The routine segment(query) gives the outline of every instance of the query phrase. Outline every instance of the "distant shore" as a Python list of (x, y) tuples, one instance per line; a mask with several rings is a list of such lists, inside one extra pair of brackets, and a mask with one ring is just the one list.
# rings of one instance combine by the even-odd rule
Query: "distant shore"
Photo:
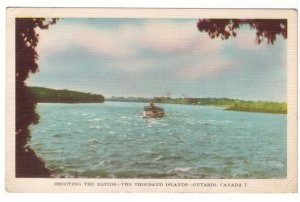
[(103, 95), (87, 93), (74, 91), (66, 90), (58, 90), (41, 87), (29, 87), (29, 89), (33, 96), (36, 101), (36, 102), (41, 103), (103, 103), (104, 101), (104, 97)]
[(259, 101), (253, 101), (236, 99), (226, 98), (182, 98), (160, 97), (149, 98), (139, 97), (113, 97), (104, 99), (104, 95), (81, 92), (66, 90), (58, 90), (41, 87), (28, 87), (31, 93), (38, 103), (103, 103), (106, 99), (107, 101), (124, 102), (136, 102), (149, 103), (152, 101), (155, 103), (180, 104), (189, 105), (212, 106), (225, 108), (225, 110), (232, 111), (257, 112), (262, 113), (287, 114), (287, 102)]
[(141, 102), (148, 103), (153, 100), (155, 104), (156, 103), (179, 104), (191, 105), (212, 106), (219, 107), (223, 107), (227, 110), (232, 111), (238, 111), (251, 112), (266, 113), (283, 114), (287, 114), (287, 102), (259, 101), (252, 101), (236, 99), (224, 98), (177, 98), (163, 97), (159, 97), (152, 99), (153, 98), (133, 97), (112, 97), (106, 99), (107, 101), (130, 102)]

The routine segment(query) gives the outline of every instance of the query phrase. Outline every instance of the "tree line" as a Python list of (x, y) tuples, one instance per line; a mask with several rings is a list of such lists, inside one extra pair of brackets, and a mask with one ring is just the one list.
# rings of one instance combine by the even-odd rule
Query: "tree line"
[(149, 103), (152, 101), (155, 103), (177, 104), (192, 105), (210, 106), (223, 107), (227, 110), (236, 111), (255, 112), (270, 113), (287, 114), (287, 102), (260, 101), (256, 101), (236, 99), (226, 98), (182, 98), (160, 97), (149, 98), (137, 97), (112, 97), (107, 99), (108, 101), (129, 102), (136, 102)]
[(58, 90), (41, 87), (29, 87), (30, 90), (36, 102), (41, 103), (100, 103), (104, 102), (104, 97), (103, 95), (87, 93), (74, 91), (66, 90)]

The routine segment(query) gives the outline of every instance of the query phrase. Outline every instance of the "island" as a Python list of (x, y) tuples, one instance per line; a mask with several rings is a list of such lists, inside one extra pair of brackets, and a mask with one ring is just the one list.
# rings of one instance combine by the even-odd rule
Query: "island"
[(283, 114), (287, 114), (287, 102), (261, 101), (256, 101), (236, 99), (226, 98), (182, 98), (160, 97), (149, 98), (137, 97), (114, 97), (114, 96), (110, 98), (105, 99), (109, 101), (128, 102), (142, 102), (149, 103), (152, 101), (155, 103), (181, 104), (190, 105), (196, 105), (209, 106), (222, 107), (226, 110), (234, 111), (255, 112), (266, 113)]
[(36, 102), (41, 103), (103, 103), (104, 101), (104, 96), (99, 94), (94, 94), (81, 92), (66, 90), (59, 90), (41, 87), (29, 87), (30, 92), (36, 101)]

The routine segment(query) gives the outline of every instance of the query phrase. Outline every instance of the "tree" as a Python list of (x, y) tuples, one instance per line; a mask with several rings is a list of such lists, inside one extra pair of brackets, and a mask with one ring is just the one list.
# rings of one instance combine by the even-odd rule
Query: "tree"
[(266, 39), (268, 44), (274, 44), (277, 35), (282, 35), (286, 40), (287, 36), (287, 19), (200, 19), (197, 24), (198, 30), (202, 32), (207, 32), (211, 38), (216, 38), (221, 37), (221, 39), (226, 39), (237, 36), (236, 30), (240, 28), (240, 25), (247, 24), (252, 28), (256, 30), (256, 40), (257, 44), (259, 44)]
[(35, 30), (37, 28), (44, 29), (48, 29), (49, 25), (54, 24), (57, 19), (33, 18), (16, 18), (16, 27), (15, 33), (16, 39), (15, 47), (16, 55), (15, 59), (16, 67), (15, 65), (16, 75), (15, 81), (16, 85), (16, 123), (15, 127), (16, 133), (16, 177), (49, 177), (49, 170), (45, 168), (44, 162), (35, 155), (35, 154), (27, 145), (28, 140), (30, 140), (30, 132), (28, 128), (30, 125), (38, 122), (38, 115), (35, 111), (35, 107), (36, 103), (32, 96), (28, 87), (26, 86), (25, 81), (29, 75), (29, 73), (35, 73), (38, 69), (37, 58), (38, 60), (38, 55), (35, 49), (38, 42), (38, 35)]

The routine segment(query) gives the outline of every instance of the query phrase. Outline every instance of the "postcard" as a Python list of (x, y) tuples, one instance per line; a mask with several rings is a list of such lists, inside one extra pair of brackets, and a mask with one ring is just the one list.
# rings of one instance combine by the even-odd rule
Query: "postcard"
[(6, 125), (6, 189), (10, 192), (195, 192), (201, 193), (266, 192), (297, 192), (297, 11), (290, 9), (209, 9), (91, 8), (7, 8)]

